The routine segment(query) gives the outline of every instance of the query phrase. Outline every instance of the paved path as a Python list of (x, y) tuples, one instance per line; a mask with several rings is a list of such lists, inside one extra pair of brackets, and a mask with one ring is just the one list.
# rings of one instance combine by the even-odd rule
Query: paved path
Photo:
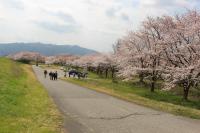
[(200, 133), (200, 121), (176, 116), (170, 114), (157, 111), (131, 103), (100, 93), (69, 83), (62, 81), (51, 81), (48, 79), (44, 79), (43, 74), (43, 70), (38, 67), (33, 67), (34, 70), (40, 82), (45, 86), (49, 93), (49, 94), (54, 100), (58, 107), (64, 115), (64, 122), (65, 132), (74, 133)]

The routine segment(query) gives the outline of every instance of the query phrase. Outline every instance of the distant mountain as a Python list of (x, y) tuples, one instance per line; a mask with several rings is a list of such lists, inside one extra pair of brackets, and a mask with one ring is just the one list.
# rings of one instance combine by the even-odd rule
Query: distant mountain
[(4, 56), (15, 53), (25, 51), (35, 52), (39, 52), (41, 54), (48, 56), (50, 56), (62, 54), (81, 55), (84, 55), (97, 53), (97, 51), (85, 48), (75, 45), (55, 45), (51, 44), (35, 43), (0, 43), (0, 56)]

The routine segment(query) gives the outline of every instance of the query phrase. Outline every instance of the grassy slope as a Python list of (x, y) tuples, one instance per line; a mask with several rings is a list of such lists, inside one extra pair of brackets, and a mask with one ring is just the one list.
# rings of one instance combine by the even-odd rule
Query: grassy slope
[(168, 92), (164, 92), (156, 90), (156, 92), (154, 93), (149, 92), (149, 89), (143, 86), (135, 85), (136, 84), (125, 83), (119, 82), (121, 83), (113, 83), (111, 80), (98, 78), (98, 77), (91, 73), (89, 79), (84, 79), (80, 80), (71, 78), (66, 78), (67, 81), (73, 83), (98, 91), (114, 96), (120, 98), (142, 105), (156, 109), (172, 113), (178, 115), (186, 116), (188, 117), (200, 119), (200, 102), (198, 101), (183, 101), (181, 96), (178, 96)]
[(4, 58), (0, 58), (0, 133), (18, 133), (22, 132), (31, 133), (54, 133), (61, 132), (61, 128), (62, 120), (61, 116), (50, 98), (49, 98), (47, 93), (41, 84), (37, 81), (33, 72), (32, 71), (31, 66), (20, 64), (9, 60)]

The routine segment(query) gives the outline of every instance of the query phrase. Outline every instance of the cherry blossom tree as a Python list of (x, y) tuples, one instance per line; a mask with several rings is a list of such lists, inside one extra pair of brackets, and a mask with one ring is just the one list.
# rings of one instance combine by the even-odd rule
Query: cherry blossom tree
[(197, 86), (200, 80), (200, 13), (196, 11), (189, 11), (181, 15), (178, 15), (174, 17), (169, 16), (165, 16), (154, 18), (149, 17), (142, 23), (142, 27), (136, 32), (131, 32), (126, 36), (119, 40), (115, 48), (115, 53), (117, 58), (117, 62), (119, 69), (119, 74), (129, 80), (135, 75), (141, 75), (146, 78), (150, 79), (151, 83), (151, 91), (154, 91), (156, 80), (160, 78), (165, 80), (166, 85), (165, 89), (171, 89), (178, 85), (183, 87), (184, 94), (183, 98), (187, 100), (189, 91), (191, 87)]
[(55, 56), (49, 56), (45, 58), (45, 64), (50, 65), (55, 64), (57, 61)]
[(80, 67), (84, 67), (88, 68), (88, 67), (92, 66), (93, 62), (94, 62), (97, 55), (95, 54), (93, 55), (88, 55), (82, 56), (79, 58), (73, 61), (72, 64), (74, 66)]
[(12, 54), (8, 56), (10, 58), (14, 60), (21, 61), (27, 63), (32, 62), (30, 61), (40, 62), (44, 62), (45, 58), (44, 56), (36, 52), (21, 52), (13, 54)]
[(57, 64), (64, 65), (69, 64), (74, 60), (78, 58), (78, 56), (70, 55), (55, 55), (57, 56), (52, 56), (46, 57), (45, 62), (47, 64)]
[(111, 53), (101, 53), (103, 54), (98, 54), (98, 56), (96, 56), (94, 63), (93, 61), (93, 66), (97, 68), (97, 74), (103, 75), (104, 74), (105, 74), (105, 78), (108, 78), (109, 71), (111, 73), (111, 77), (114, 78), (114, 75), (116, 70), (115, 68), (116, 64), (114, 59), (114, 55)]
[[(129, 34), (118, 41), (116, 45), (114, 47), (115, 54), (115, 58), (114, 58), (117, 64), (118, 69), (119, 67), (119, 73), (118, 71), (119, 76), (126, 78), (124, 79), (127, 80), (131, 80), (133, 79), (135, 75), (139, 75), (141, 83), (142, 82), (143, 82), (144, 77), (145, 59), (146, 59), (143, 53), (144, 51), (145, 45), (143, 45), (142, 40), (133, 32), (129, 32)], [(139, 70), (140, 68), (140, 72)], [(142, 70), (143, 68), (143, 72)]]
[(118, 48), (117, 53), (116, 53), (119, 58), (118, 62), (119, 66), (122, 70), (120, 74), (128, 80), (130, 80), (135, 75), (139, 75), (140, 79), (141, 83), (142, 82), (144, 77), (149, 79), (151, 83), (151, 91), (153, 92), (155, 88), (155, 84), (158, 78), (160, 77), (161, 73), (161, 66), (160, 66), (163, 49), (160, 46), (160, 42), (162, 39), (162, 30), (160, 27), (159, 22), (159, 18), (154, 19), (149, 17), (145, 22), (144, 20), (142, 27), (139, 31), (135, 32), (130, 32), (129, 34), (119, 41), (116, 47)]
[(186, 101), (188, 98), (188, 94), (191, 87), (196, 87), (200, 80), (200, 13), (196, 11), (189, 11), (183, 15), (177, 16), (173, 19), (175, 20), (170, 19), (170, 22), (168, 18), (168, 23), (165, 23), (166, 34), (164, 39), (165, 57), (166, 61), (167, 59), (167, 64), (164, 65), (165, 67), (167, 85), (166, 89), (170, 89), (174, 87), (175, 85), (179, 85), (183, 87), (183, 91), (184, 93), (183, 97)]

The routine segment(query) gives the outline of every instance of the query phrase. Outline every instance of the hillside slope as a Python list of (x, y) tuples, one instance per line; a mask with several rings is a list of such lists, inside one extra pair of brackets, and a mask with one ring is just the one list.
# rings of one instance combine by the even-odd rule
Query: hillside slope
[(32, 70), (31, 66), (20, 64), (4, 58), (0, 58), (0, 86), (0, 133), (21, 133), (19, 132), (28, 133), (28, 132), (35, 133), (57, 133), (61, 132), (60, 126), (62, 122), (61, 116), (46, 91), (43, 87), (37, 80)]
[(0, 44), (0, 56), (3, 56), (8, 55), (14, 53), (25, 51), (38, 52), (41, 54), (48, 56), (50, 56), (62, 54), (82, 55), (92, 54), (96, 53), (96, 51), (89, 49), (85, 48), (75, 45), (55, 45), (51, 44), (35, 43), (9, 43), (5, 44)]

